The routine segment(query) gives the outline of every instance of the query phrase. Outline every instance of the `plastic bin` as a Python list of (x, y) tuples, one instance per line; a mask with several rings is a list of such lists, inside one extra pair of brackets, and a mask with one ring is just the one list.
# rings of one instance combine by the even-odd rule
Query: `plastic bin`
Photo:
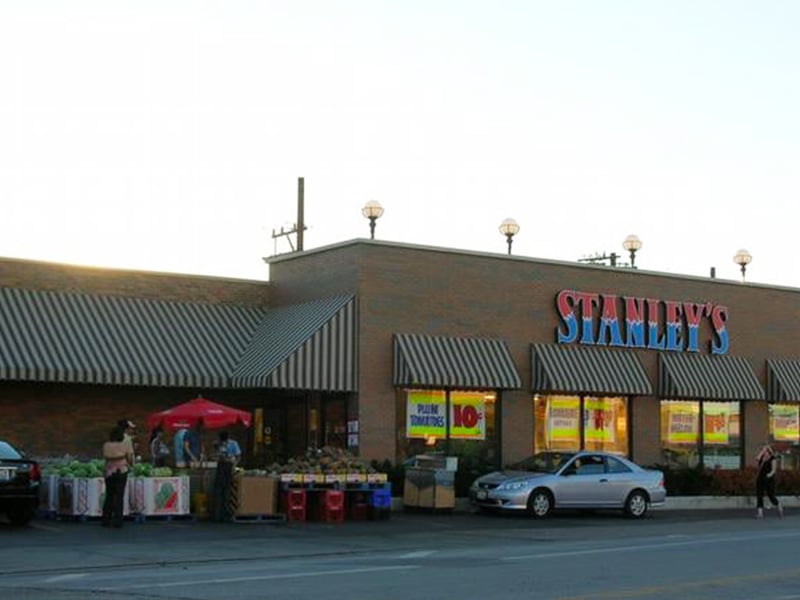
[(342, 522), (344, 519), (344, 492), (340, 490), (324, 490), (319, 492), (319, 497), (317, 500), (316, 520), (327, 522)]
[(377, 489), (373, 490), (370, 497), (369, 516), (370, 520), (385, 520), (390, 517), (392, 500), (390, 488), (386, 488), (382, 489)]
[(305, 521), (306, 517), (307, 499), (306, 490), (300, 489), (289, 489), (283, 491), (281, 498), (281, 504), (283, 511), (286, 516), (287, 521)]

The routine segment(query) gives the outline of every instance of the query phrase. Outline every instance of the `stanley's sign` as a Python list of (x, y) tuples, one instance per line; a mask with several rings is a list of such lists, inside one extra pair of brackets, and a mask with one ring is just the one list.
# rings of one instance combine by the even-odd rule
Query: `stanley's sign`
[(555, 299), (560, 323), (556, 331), (558, 344), (576, 343), (594, 345), (652, 349), (657, 350), (699, 352), (701, 322), (707, 320), (710, 327), (709, 351), (713, 354), (726, 354), (730, 345), (726, 324), (728, 317), (727, 307), (710, 303), (698, 303), (594, 293), (563, 289)]

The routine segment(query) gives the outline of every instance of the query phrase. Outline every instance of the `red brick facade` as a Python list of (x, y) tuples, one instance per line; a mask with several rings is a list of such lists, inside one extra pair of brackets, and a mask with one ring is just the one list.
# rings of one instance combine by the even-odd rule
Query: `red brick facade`
[[(10, 260), (0, 261), (0, 285), (35, 289), (133, 295), (147, 298), (231, 303), (262, 307), (275, 307), (351, 292), (358, 298), (358, 393), (348, 410), (359, 419), (360, 454), (365, 458), (383, 460), (397, 457), (396, 391), (392, 384), (392, 336), (396, 333), (488, 337), (505, 339), (523, 383), (521, 390), (503, 392), (503, 462), (520, 458), (531, 453), (533, 432), (530, 349), (532, 343), (554, 343), (558, 321), (555, 306), (556, 294), (563, 289), (691, 302), (722, 304), (729, 308), (730, 355), (745, 358), (764, 386), (767, 359), (800, 357), (800, 290), (643, 271), (360, 240), (323, 248), (280, 256), (270, 260), (270, 283), (204, 277), (83, 268)], [(148, 413), (191, 398), (198, 390), (117, 388), (0, 382), (0, 409), (5, 417), (0, 436), (21, 444), (35, 454), (89, 453), (104, 439), (110, 424), (125, 416), (142, 423)], [(655, 397), (636, 397), (630, 406), (631, 450), (634, 459), (647, 465), (659, 461), (659, 400)], [(751, 459), (768, 430), (766, 402), (749, 401), (743, 407), (745, 455)], [(212, 399), (244, 407), (254, 398), (268, 396), (268, 391), (239, 392), (219, 390)], [(656, 390), (658, 351), (633, 349)], [(706, 323), (699, 337), (704, 340), (711, 336)]]

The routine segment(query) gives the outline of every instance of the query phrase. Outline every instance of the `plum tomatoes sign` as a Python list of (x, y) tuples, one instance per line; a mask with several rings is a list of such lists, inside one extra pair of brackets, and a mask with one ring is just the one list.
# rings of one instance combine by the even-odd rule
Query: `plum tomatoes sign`
[[(447, 392), (440, 390), (410, 390), (407, 397), (406, 437), (411, 438), (447, 438)], [(449, 391), (449, 422), (450, 428), (449, 437), (453, 439), (463, 439), (484, 440), (486, 435), (485, 420), (485, 398), (483, 393), (472, 392)]]

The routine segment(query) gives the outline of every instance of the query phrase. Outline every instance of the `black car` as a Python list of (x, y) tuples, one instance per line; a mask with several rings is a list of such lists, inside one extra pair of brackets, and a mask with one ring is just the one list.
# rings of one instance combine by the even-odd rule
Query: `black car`
[(13, 525), (25, 525), (33, 518), (39, 503), (39, 488), (41, 480), (41, 471), (37, 462), (26, 458), (12, 446), (6, 442), (0, 440), (0, 514), (5, 514)]

